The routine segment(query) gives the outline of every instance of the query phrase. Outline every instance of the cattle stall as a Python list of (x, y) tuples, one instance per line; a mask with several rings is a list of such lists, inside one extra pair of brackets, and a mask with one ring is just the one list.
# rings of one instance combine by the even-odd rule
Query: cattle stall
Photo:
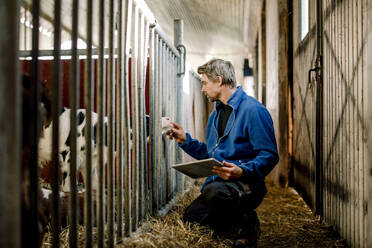
[[(79, 225), (84, 225), (84, 246), (112, 247), (136, 231), (141, 223), (153, 215), (164, 214), (177, 195), (184, 193), (184, 176), (171, 169), (171, 164), (183, 162), (183, 156), (175, 142), (169, 140), (161, 129), (164, 116), (178, 123), (183, 123), (184, 102), (182, 85), (186, 66), (186, 48), (183, 44), (183, 20), (174, 20), (174, 42), (168, 39), (143, 0), (113, 1), (78, 1), (48, 1), (27, 0), (23, 1), (6, 1), (0, 4), (1, 16), (0, 23), (8, 35), (0, 39), (1, 54), (10, 59), (0, 61), (2, 71), (1, 86), (0, 120), (3, 126), (0, 137), (0, 153), (3, 158), (1, 168), (2, 186), (0, 203), (2, 217), (0, 247), (38, 247), (44, 234), (39, 231), (41, 215), (49, 221), (52, 247), (60, 247), (61, 228), (68, 226), (70, 247), (78, 247)], [(39, 179), (43, 174), (39, 156), (45, 155), (39, 144), (39, 139), (45, 139), (47, 129), (50, 138), (48, 154), (51, 160), (48, 164), (51, 189), (40, 188)], [(32, 102), (30, 122), (24, 123), (21, 117), (25, 110), (21, 100), (22, 82), (21, 75), (29, 75)], [(25, 144), (21, 143), (21, 136), (30, 135), (30, 159), (24, 160)], [(50, 93), (50, 119), (46, 121), (44, 112), (38, 110), (45, 108), (46, 91)], [(30, 217), (27, 223), (19, 216), (24, 204), (22, 194), (31, 205), (25, 208)], [(67, 191), (62, 192), (61, 184), (69, 179)], [(30, 134), (21, 131), (24, 125), (30, 126)], [(22, 186), (26, 180), (29, 187), (25, 193)], [(20, 230), (26, 225), (30, 233), (26, 234)], [(41, 213), (44, 209), (41, 202), (47, 205), (48, 213)], [(24, 168), (26, 163), (29, 173), (25, 175)], [(26, 243), (24, 236), (31, 238)]]

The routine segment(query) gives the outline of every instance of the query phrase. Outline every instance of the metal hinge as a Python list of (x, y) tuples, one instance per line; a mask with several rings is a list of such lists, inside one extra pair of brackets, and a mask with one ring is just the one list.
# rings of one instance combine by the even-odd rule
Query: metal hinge
[(311, 75), (312, 72), (316, 72), (316, 82), (321, 82), (322, 77), (321, 73), (322, 65), (322, 57), (320, 56), (318, 56), (315, 63), (316, 65), (316, 66), (308, 71), (308, 84), (310, 88), (312, 86)]
[(180, 54), (180, 63), (181, 69), (180, 67), (180, 72), (177, 73), (178, 76), (186, 74), (185, 73), (186, 57), (186, 47), (184, 45), (180, 44), (178, 45), (176, 46), (178, 47), (176, 47)]

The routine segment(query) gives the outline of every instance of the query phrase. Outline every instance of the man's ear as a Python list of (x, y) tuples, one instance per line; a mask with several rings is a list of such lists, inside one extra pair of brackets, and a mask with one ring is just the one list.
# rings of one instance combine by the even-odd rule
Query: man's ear
[(221, 76), (217, 76), (216, 81), (216, 83), (220, 84), (218, 85), (221, 86), (222, 84), (222, 77)]

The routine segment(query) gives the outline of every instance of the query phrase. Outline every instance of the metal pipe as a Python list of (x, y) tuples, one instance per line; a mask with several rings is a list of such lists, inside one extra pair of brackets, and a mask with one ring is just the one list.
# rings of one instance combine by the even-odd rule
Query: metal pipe
[(144, 72), (143, 68), (144, 60), (144, 15), (140, 11), (139, 36), (139, 41), (138, 52), (139, 57), (137, 61), (138, 78), (137, 85), (138, 109), (138, 132), (137, 130), (138, 136), (138, 142), (140, 153), (139, 151), (138, 172), (139, 170), (138, 179), (139, 177), (138, 184), (138, 190), (139, 194), (138, 199), (138, 207), (139, 211), (138, 216), (138, 220), (141, 221), (143, 220), (144, 208), (143, 210), (144, 200), (144, 158), (143, 153), (144, 155), (143, 132), (143, 121), (144, 123), (143, 116), (143, 109), (142, 96), (144, 92), (143, 90)]
[[(175, 120), (176, 112), (176, 94), (174, 94), (177, 90), (176, 84), (177, 72), (177, 58), (173, 53), (172, 56), (172, 79), (171, 84), (172, 88), (171, 93), (172, 91), (172, 102), (171, 107), (172, 105), (171, 116), (171, 120), (173, 121)], [(173, 168), (172, 170), (172, 176), (173, 180), (172, 191), (175, 195), (177, 193), (177, 189), (176, 187), (177, 183), (176, 178), (176, 172)], [(176, 149), (176, 143), (174, 142), (172, 142), (173, 149), (172, 150), (172, 155), (173, 153), (172, 159), (172, 163), (175, 163), (176, 153), (175, 155)]]
[(115, 72), (114, 49), (114, 29), (115, 7), (114, 0), (109, 0), (109, 38), (108, 42), (109, 46), (109, 55), (108, 78), (108, 131), (106, 139), (107, 139), (108, 150), (107, 171), (107, 186), (108, 190), (107, 201), (108, 205), (107, 206), (108, 215), (107, 218), (108, 222), (107, 224), (108, 228), (107, 232), (108, 236), (107, 247), (114, 247), (114, 161), (114, 129), (113, 125), (114, 117), (115, 105), (114, 107), (115, 92), (114, 88), (115, 82)]
[(0, 73), (0, 121), (2, 128), (0, 138), (0, 155), (1, 159), (0, 174), (0, 210), (0, 247), (20, 247), (21, 243), (21, 221), (20, 217), (21, 207), (21, 189), (20, 185), (21, 177), (21, 113), (21, 84), (19, 74), (19, 63), (17, 58), (19, 46), (19, 17), (20, 1), (14, 1), (10, 0), (0, 2), (0, 29), (7, 34), (0, 37), (0, 53), (5, 59), (0, 59), (0, 70), (5, 73)]
[[(86, 124), (85, 133), (86, 131), (85, 142), (87, 144), (91, 144), (92, 138), (92, 106), (94, 94), (93, 68), (92, 57), (92, 23), (93, 1), (87, 1), (87, 56), (85, 70), (85, 75), (84, 100), (86, 112)], [(93, 217), (94, 219), (93, 211), (92, 202), (93, 204), (92, 195), (92, 145), (86, 145), (86, 157), (85, 184), (85, 203), (84, 207), (85, 225), (85, 247), (89, 248), (93, 246), (92, 232), (93, 228)]]
[(132, 230), (135, 231), (138, 225), (138, 193), (139, 165), (139, 154), (138, 131), (138, 96), (137, 92), (138, 76), (137, 70), (138, 42), (138, 25), (139, 11), (137, 6), (133, 6), (134, 10), (132, 29), (133, 33), (131, 49), (132, 47), (132, 60), (131, 67), (132, 71), (131, 78), (131, 103), (132, 110), (131, 114), (132, 126), (132, 150), (133, 154), (132, 171), (132, 181), (133, 185), (132, 198)]
[[(21, 50), (20, 52), (19, 50), (18, 57), (21, 58), (26, 58), (32, 56), (32, 50)], [(53, 50), (48, 50), (39, 50), (39, 54), (38, 52), (39, 57), (54, 56)], [(60, 56), (71, 56), (72, 54), (72, 49), (64, 49), (60, 51)], [(77, 49), (77, 53), (79, 56), (83, 56), (88, 55), (88, 47), (85, 49)], [(99, 48), (92, 48), (91, 50), (91, 54), (94, 55), (99, 55)], [(109, 48), (104, 48), (104, 55), (109, 55)], [(117, 48), (114, 48), (114, 53), (116, 56), (118, 52)]]
[(167, 46), (171, 49), (174, 54), (178, 57), (180, 56), (180, 53), (172, 43), (167, 39), (167, 35), (165, 33), (159, 25), (158, 24), (155, 28), (155, 31)]
[[(144, 162), (144, 214), (144, 218), (148, 219), (148, 200), (149, 202), (148, 184), (149, 184), (148, 179), (149, 174), (148, 173), (148, 152), (147, 148), (148, 146), (147, 139), (148, 135), (146, 127), (146, 124), (147, 120), (144, 116), (143, 123), (143, 136), (142, 138), (144, 146), (143, 158)], [(146, 98), (145, 100), (146, 92), (146, 81), (147, 75), (148, 61), (148, 57), (149, 33), (149, 24), (146, 18), (145, 20), (145, 28), (144, 33), (145, 31), (144, 48), (143, 46), (144, 54), (144, 58), (143, 69), (144, 73), (143, 80), (143, 90), (142, 99), (143, 113), (146, 114)]]
[[(177, 74), (177, 78), (176, 83), (177, 90), (176, 95), (177, 102), (176, 107), (177, 105), (176, 114), (176, 122), (182, 125), (183, 122), (182, 117), (182, 112), (183, 100), (182, 96), (183, 84), (183, 74)], [(183, 20), (175, 20), (174, 23), (174, 43), (176, 47), (183, 44)], [(178, 172), (176, 172), (177, 188), (177, 192), (181, 193), (182, 192), (184, 191), (184, 175)], [(183, 159), (183, 157), (181, 149), (177, 146), (176, 149), (176, 157), (175, 162), (177, 163), (181, 163)], [(181, 55), (178, 60), (180, 64)]]
[(70, 106), (71, 110), (70, 115), (70, 126), (71, 150), (70, 157), (71, 161), (70, 166), (70, 190), (71, 192), (69, 206), (69, 243), (70, 247), (77, 247), (77, 225), (78, 221), (77, 210), (77, 186), (76, 182), (77, 170), (76, 172), (77, 166), (77, 109), (79, 86), (79, 70), (77, 50), (78, 28), (78, 14), (79, 0), (73, 0), (72, 5), (72, 54), (70, 75), (71, 81), (70, 88), (69, 86)]
[[(163, 94), (162, 90), (163, 74), (163, 70), (164, 66), (163, 61), (163, 43), (162, 38), (161, 40), (159, 36), (159, 71), (158, 92), (158, 113), (159, 113), (158, 117), (159, 127), (161, 124), (161, 118), (163, 114), (162, 111), (162, 98)], [(162, 172), (163, 170), (163, 140), (161, 136), (159, 136), (158, 145), (158, 170), (159, 176), (158, 174), (159, 182), (159, 203), (158, 207), (159, 209), (162, 207), (163, 203), (163, 180), (164, 180)]]
[(131, 229), (132, 223), (131, 224), (132, 216), (131, 218), (132, 213), (131, 209), (132, 205), (132, 187), (131, 183), (132, 173), (131, 166), (132, 162), (131, 157), (131, 150), (132, 144), (130, 140), (130, 105), (129, 98), (130, 100), (129, 83), (129, 62), (130, 44), (131, 38), (132, 16), (132, 0), (127, 0), (129, 1), (125, 1), (125, 25), (124, 29), (126, 34), (124, 42), (125, 57), (124, 58), (124, 70), (125, 74), (124, 95), (125, 106), (124, 113), (124, 146), (125, 168), (124, 175), (125, 173), (124, 184), (125, 191), (124, 200), (124, 212), (125, 218), (124, 235), (128, 237), (131, 233)]
[(154, 133), (155, 128), (154, 121), (155, 115), (154, 111), (155, 101), (155, 96), (154, 92), (155, 86), (154, 87), (155, 79), (155, 64), (154, 66), (155, 58), (155, 40), (154, 29), (150, 27), (149, 61), (150, 65), (149, 72), (149, 117), (150, 115), (149, 122), (149, 162), (149, 183), (148, 181), (149, 192), (148, 190), (149, 195), (148, 202), (149, 214), (153, 216), (153, 206), (154, 208), (153, 202), (155, 194), (154, 193), (154, 167), (155, 163), (154, 162), (155, 156), (154, 152), (155, 152), (154, 138), (155, 132)]
[[(165, 156), (166, 154), (166, 162), (165, 167), (166, 165), (166, 170), (167, 186), (166, 184), (167, 194), (166, 200), (167, 204), (170, 201), (172, 193), (171, 188), (172, 181), (171, 174), (170, 166), (171, 160), (170, 144), (170, 140), (169, 139), (165, 139), (165, 143), (166, 151)], [(166, 67), (166, 75), (165, 86), (166, 98), (168, 102), (164, 104), (166, 113), (165, 112), (165, 116), (170, 116), (170, 94), (170, 80), (171, 82), (170, 73), (170, 50), (167, 46), (166, 51), (166, 59), (165, 63)]]
[(32, 89), (32, 101), (31, 112), (33, 116), (33, 120), (30, 124), (32, 129), (32, 133), (31, 156), (29, 172), (30, 187), (29, 192), (24, 192), (30, 200), (31, 215), (30, 220), (31, 218), (30, 229), (31, 233), (29, 234), (32, 239), (30, 243), (37, 244), (39, 241), (38, 223), (39, 219), (38, 215), (39, 213), (39, 182), (38, 159), (38, 142), (40, 135), (39, 126), (41, 122), (40, 115), (39, 107), (40, 103), (40, 85), (38, 53), (39, 43), (39, 23), (40, 1), (35, 0), (37, 1), (33, 1), (32, 8), (32, 16), (34, 28), (32, 30), (32, 67), (31, 71)]
[(153, 121), (154, 119), (154, 129), (155, 135), (153, 148), (154, 158), (154, 170), (153, 175), (154, 173), (153, 179), (154, 177), (153, 194), (154, 199), (153, 202), (153, 207), (154, 211), (157, 211), (159, 206), (159, 177), (158, 168), (159, 164), (158, 160), (159, 156), (159, 132), (156, 130), (159, 130), (159, 107), (158, 109), (159, 103), (159, 74), (160, 76), (159, 68), (160, 70), (159, 61), (159, 35), (154, 32), (155, 41), (154, 46), (154, 65), (155, 69), (154, 82), (154, 104), (153, 108), (154, 116)]
[[(167, 150), (166, 149), (166, 144), (167, 140), (162, 138), (162, 146), (161, 144), (162, 152), (161, 150), (162, 158), (161, 162), (162, 170), (162, 189), (163, 193), (162, 198), (162, 207), (166, 204), (167, 200), (167, 177), (166, 162), (167, 164), (166, 158), (167, 160), (166, 154)], [(166, 69), (166, 58), (167, 60), (166, 53), (166, 43), (164, 42), (162, 46), (162, 65), (163, 65), (162, 69), (163, 79), (161, 82), (161, 96), (166, 96), (166, 82), (167, 78)], [(164, 102), (165, 98), (163, 97), (160, 102), (161, 108), (161, 117), (162, 117), (166, 116), (166, 111)]]
[(124, 128), (123, 124), (124, 112), (124, 68), (125, 64), (124, 49), (124, 39), (123, 37), (125, 24), (122, 23), (126, 21), (124, 15), (125, 7), (122, 0), (118, 1), (118, 40), (117, 44), (118, 48), (118, 63), (117, 67), (118, 69), (116, 74), (118, 80), (116, 89), (118, 93), (116, 102), (117, 108), (116, 116), (117, 116), (116, 134), (117, 154), (116, 158), (117, 164), (116, 184), (117, 190), (116, 206), (117, 220), (117, 227), (116, 234), (117, 240), (121, 240), (123, 236), (123, 166), (124, 162), (123, 151), (123, 140), (124, 134), (123, 130)]
[(53, 172), (52, 195), (53, 202), (52, 219), (52, 247), (59, 248), (59, 234), (60, 230), (59, 211), (59, 186), (58, 182), (59, 176), (59, 143), (59, 120), (60, 98), (60, 82), (61, 78), (60, 67), (60, 55), (61, 33), (61, 0), (56, 0), (54, 7), (55, 7), (54, 12), (55, 19), (54, 24), (54, 53), (55, 58), (53, 66), (52, 107), (53, 128), (52, 141), (52, 164)]
[(104, 247), (104, 234), (105, 216), (104, 212), (105, 208), (104, 201), (104, 184), (105, 186), (104, 177), (104, 127), (105, 103), (106, 90), (105, 79), (106, 77), (105, 72), (104, 49), (104, 41), (105, 29), (104, 31), (105, 23), (105, 0), (100, 0), (98, 9), (99, 13), (99, 55), (97, 73), (97, 106), (98, 112), (97, 135), (98, 159), (98, 182), (97, 207), (98, 239), (98, 247)]

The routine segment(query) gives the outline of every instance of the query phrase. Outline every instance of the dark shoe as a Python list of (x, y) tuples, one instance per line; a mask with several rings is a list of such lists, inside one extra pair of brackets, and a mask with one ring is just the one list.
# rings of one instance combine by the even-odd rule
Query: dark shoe
[(246, 223), (241, 226), (241, 231), (238, 236), (235, 240), (233, 246), (235, 248), (257, 248), (257, 245), (259, 237), (261, 233), (259, 220), (255, 211), (251, 212), (253, 213), (245, 214), (244, 217), (244, 222)]

